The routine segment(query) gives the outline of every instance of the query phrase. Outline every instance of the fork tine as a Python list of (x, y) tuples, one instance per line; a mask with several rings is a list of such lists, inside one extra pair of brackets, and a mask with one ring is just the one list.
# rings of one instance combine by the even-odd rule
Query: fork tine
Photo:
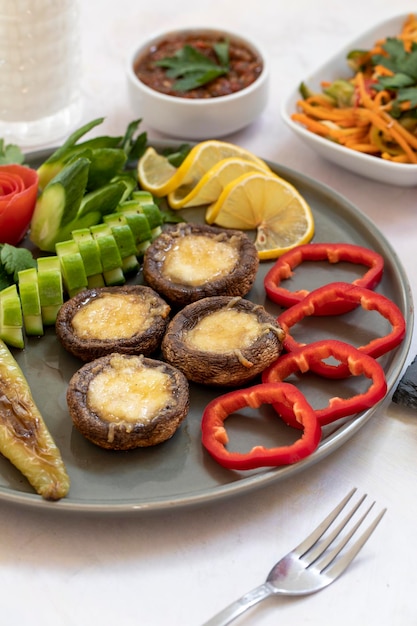
[(345, 497), (307, 537), (292, 551), (300, 557), (303, 556), (306, 552), (314, 546), (333, 522), (352, 497), (357, 490), (357, 488), (353, 488)]
[[(334, 541), (352, 518), (363, 502), (366, 497), (365, 493), (353, 506), (349, 511), (337, 525), (322, 541), (311, 548), (308, 552), (303, 555), (303, 560), (308, 562), (309, 566), (313, 564), (325, 551)], [(343, 545), (338, 550), (334, 549), (334, 557), (342, 549)], [(346, 544), (350, 537), (348, 536), (345, 541)], [(328, 564), (333, 560), (329, 558), (328, 560)], [(322, 568), (326, 567), (323, 564)], [(331, 525), (327, 528), (330, 529)]]
[(329, 576), (333, 579), (337, 578), (349, 565), (360, 551), (372, 534), (386, 512), (386, 508), (382, 509), (376, 517), (362, 533), (345, 553), (336, 562), (334, 559), (340, 551), (348, 542), (360, 526), (369, 513), (375, 503), (372, 504), (355, 526), (349, 534), (347, 539), (333, 557), (333, 558), (329, 560), (329, 564), (324, 566), (322, 569), (326, 568), (325, 574)]
[(354, 507), (338, 526), (332, 534), (329, 541), (325, 542), (325, 547), (321, 552), (324, 556), (315, 565), (322, 571), (328, 566), (329, 566), (336, 557), (347, 544), (348, 542), (361, 525), (375, 504), (375, 502), (373, 502), (351, 529), (342, 537), (341, 541), (324, 554), (325, 549), (333, 543), (334, 539), (339, 536), (340, 532), (344, 529), (347, 524), (352, 518), (354, 514), (362, 503), (366, 496), (363, 496), (356, 507)]

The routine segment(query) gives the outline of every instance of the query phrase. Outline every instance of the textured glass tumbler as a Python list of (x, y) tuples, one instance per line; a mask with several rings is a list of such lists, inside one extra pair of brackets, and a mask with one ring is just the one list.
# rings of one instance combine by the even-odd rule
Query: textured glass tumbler
[(15, 143), (22, 147), (29, 147), (49, 143), (65, 136), (72, 130), (81, 118), (80, 70), (81, 62), (79, 34), (79, 9), (77, 0), (0, 0), (0, 139), (4, 139), (5, 143)]

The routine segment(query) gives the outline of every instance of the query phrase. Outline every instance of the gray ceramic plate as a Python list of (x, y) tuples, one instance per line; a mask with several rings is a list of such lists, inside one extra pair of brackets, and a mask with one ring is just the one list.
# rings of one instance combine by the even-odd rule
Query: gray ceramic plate
[[(191, 385), (191, 410), (186, 420), (171, 440), (156, 447), (127, 452), (111, 452), (102, 450), (85, 440), (73, 427), (67, 411), (65, 396), (69, 379), (81, 363), (66, 353), (57, 342), (54, 332), (51, 328), (43, 338), (29, 338), (25, 350), (15, 352), (15, 356), (26, 376), (36, 401), (61, 451), (71, 479), (70, 494), (64, 499), (55, 503), (47, 502), (35, 494), (25, 478), (4, 458), (0, 458), (0, 500), (40, 509), (76, 513), (141, 513), (207, 503), (224, 498), (229, 498), (286, 478), (307, 469), (347, 442), (372, 416), (378, 407), (327, 427), (320, 446), (310, 457), (292, 466), (254, 471), (246, 473), (228, 471), (216, 464), (204, 451), (200, 442), (200, 419), (205, 406), (219, 391)], [(311, 205), (316, 223), (315, 241), (346, 241), (373, 248), (384, 255), (386, 262), (384, 277), (377, 290), (396, 301), (408, 321), (407, 335), (400, 347), (382, 359), (390, 390), (399, 377), (409, 349), (413, 324), (412, 301), (409, 282), (393, 249), (369, 219), (345, 199), (330, 189), (293, 171), (270, 163), (275, 171), (295, 185)], [(228, 425), (234, 446), (244, 451), (256, 443), (271, 445), (292, 440), (288, 428), (266, 410), (260, 421), (252, 419), (249, 414), (229, 418)], [(340, 318), (332, 318), (331, 326), (326, 320), (315, 320), (308, 329), (311, 340), (334, 335), (349, 341), (353, 333), (364, 340), (372, 332), (387, 332), (386, 321), (376, 314), (366, 313), (361, 309)], [(347, 265), (324, 266), (319, 270), (317, 263), (309, 276), (309, 284), (341, 280), (352, 280), (359, 268), (351, 268)], [(263, 278), (272, 263), (262, 263), (255, 285), (248, 298), (260, 303), (274, 314), (280, 310), (267, 300), (263, 288)], [(305, 390), (311, 403), (323, 407), (323, 390), (318, 380)], [(185, 216), (188, 220), (203, 221), (204, 210), (189, 211)], [(34, 167), (47, 157), (44, 152), (29, 156)], [(332, 393), (339, 393), (338, 384), (332, 384)], [(364, 384), (358, 377), (353, 386)], [(309, 267), (303, 268), (304, 281)], [(352, 393), (352, 382), (348, 392)]]

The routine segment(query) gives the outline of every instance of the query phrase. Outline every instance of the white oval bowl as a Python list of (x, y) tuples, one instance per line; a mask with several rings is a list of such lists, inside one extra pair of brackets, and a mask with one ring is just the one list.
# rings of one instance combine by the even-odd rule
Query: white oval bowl
[[(191, 140), (199, 140), (222, 137), (248, 126), (262, 113), (267, 103), (269, 87), (269, 63), (266, 55), (259, 45), (247, 37), (218, 28), (195, 27), (163, 32), (153, 35), (134, 48), (128, 58), (127, 69), (128, 94), (134, 113), (148, 125), (158, 131), (173, 137)], [(214, 34), (240, 42), (260, 56), (263, 66), (261, 74), (251, 85), (233, 94), (205, 99), (189, 99), (163, 94), (144, 84), (135, 74), (134, 67), (136, 60), (147, 52), (149, 48), (171, 35), (191, 33)]]
[(370, 48), (378, 39), (388, 36), (394, 36), (398, 34), (408, 14), (403, 14), (382, 22), (366, 32), (348, 44), (323, 65), (301, 81), (297, 85), (282, 104), (281, 113), (283, 120), (294, 133), (313, 150), (325, 159), (354, 173), (376, 181), (401, 186), (417, 186), (417, 165), (391, 162), (381, 158), (361, 153), (326, 139), (311, 132), (297, 122), (292, 120), (291, 116), (296, 110), (296, 102), (301, 99), (299, 91), (299, 84), (303, 82), (314, 91), (321, 91), (321, 80), (331, 81), (350, 76), (346, 60), (347, 53), (352, 50)]

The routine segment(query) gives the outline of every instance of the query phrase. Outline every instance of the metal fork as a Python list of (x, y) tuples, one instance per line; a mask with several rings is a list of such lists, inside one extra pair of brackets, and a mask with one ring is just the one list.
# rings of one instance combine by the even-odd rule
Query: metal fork
[[(385, 508), (370, 522), (368, 517), (375, 503), (364, 504), (365, 512), (358, 511), (368, 496), (363, 494), (355, 503), (350, 502), (350, 509), (343, 515), (343, 511), (358, 489), (354, 488), (350, 492), (304, 541), (279, 561), (273, 567), (264, 583), (247, 593), (227, 607), (202, 626), (226, 626), (252, 606), (273, 595), (286, 595), (293, 596), (310, 594), (325, 588), (342, 574), (362, 548), (373, 532), (385, 513)], [(353, 536), (363, 525), (365, 529), (350, 542)], [(342, 520), (338, 520), (340, 514)]]

